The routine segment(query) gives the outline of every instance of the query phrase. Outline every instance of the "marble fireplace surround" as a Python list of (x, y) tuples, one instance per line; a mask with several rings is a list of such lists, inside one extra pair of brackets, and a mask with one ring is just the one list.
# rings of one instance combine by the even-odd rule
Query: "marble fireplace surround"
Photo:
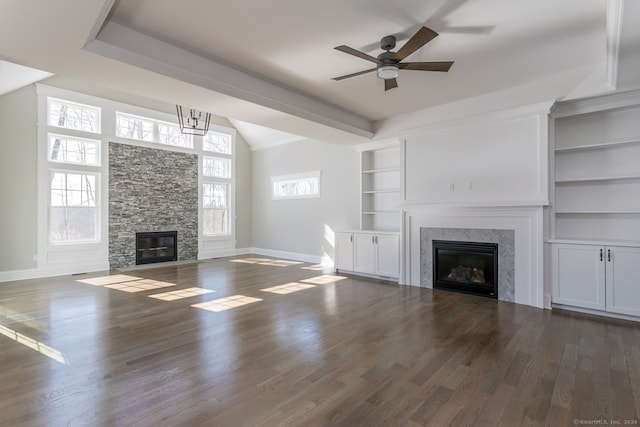
[(459, 241), (464, 242), (498, 243), (498, 300), (515, 302), (515, 230), (455, 228), (437, 228), (421, 227), (420, 232), (420, 265), (421, 276), (420, 287), (433, 288), (433, 249), (432, 244), (433, 240)]
[(544, 285), (543, 254), (543, 206), (470, 207), (416, 205), (404, 207), (403, 215), (403, 258), (401, 284), (419, 287), (430, 287), (431, 280), (427, 283), (422, 281), (421, 263), (421, 228), (440, 229), (510, 230), (514, 233), (513, 259), (514, 267), (513, 302), (540, 308), (544, 308), (549, 294)]

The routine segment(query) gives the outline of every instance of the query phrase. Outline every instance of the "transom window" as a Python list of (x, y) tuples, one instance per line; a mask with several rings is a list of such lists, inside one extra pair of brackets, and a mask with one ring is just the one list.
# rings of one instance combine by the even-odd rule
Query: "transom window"
[(100, 115), (101, 111), (99, 107), (90, 106), (63, 100), (53, 98), (49, 98), (48, 107), (48, 125), (63, 128), (94, 133), (100, 133), (101, 130), (100, 125), (101, 120)]
[(182, 134), (178, 125), (153, 119), (120, 112), (116, 112), (116, 136), (124, 138), (155, 143), (193, 149), (193, 138), (189, 135)]
[(313, 198), (320, 197), (320, 171), (315, 171), (311, 172), (279, 176), (275, 176), (271, 178), (272, 186), (272, 199), (284, 199)]
[(230, 155), (232, 154), (232, 139), (231, 135), (217, 132), (213, 132), (209, 131), (203, 138), (203, 150), (206, 151)]

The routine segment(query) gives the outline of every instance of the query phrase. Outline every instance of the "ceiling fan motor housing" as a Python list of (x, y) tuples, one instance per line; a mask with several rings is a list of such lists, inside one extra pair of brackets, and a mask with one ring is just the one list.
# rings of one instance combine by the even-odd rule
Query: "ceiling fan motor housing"
[(396, 47), (396, 37), (392, 35), (390, 35), (382, 38), (380, 43), (381, 49), (388, 51)]

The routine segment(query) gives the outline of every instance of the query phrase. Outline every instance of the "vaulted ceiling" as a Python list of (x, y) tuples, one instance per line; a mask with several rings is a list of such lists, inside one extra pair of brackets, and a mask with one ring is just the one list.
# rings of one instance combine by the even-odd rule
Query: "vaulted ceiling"
[[(229, 118), (250, 133), (259, 125), (276, 130), (268, 138), (292, 139), (291, 134), (335, 142), (356, 143), (397, 133), (454, 110), (470, 114), (545, 100), (588, 96), (640, 87), (638, 22), (640, 3), (628, 0), (431, 0), (408, 0), (393, 2), (379, 0), (269, 1), (144, 0), (128, 1), (100, 0), (65, 0), (32, 2), (5, 0), (0, 7), (0, 59), (159, 101), (198, 107)], [(333, 49), (344, 44), (373, 56), (380, 54), (380, 37), (395, 34), (400, 48), (422, 25), (435, 30), (440, 35), (406, 59), (410, 61), (456, 61), (448, 73), (400, 70), (397, 89), (386, 91), (374, 72), (336, 82), (333, 77), (376, 67), (371, 62)]]

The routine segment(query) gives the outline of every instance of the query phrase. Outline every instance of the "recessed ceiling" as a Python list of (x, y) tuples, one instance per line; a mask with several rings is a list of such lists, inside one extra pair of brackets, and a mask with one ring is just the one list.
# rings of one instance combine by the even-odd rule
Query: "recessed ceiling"
[[(431, 110), (471, 100), (494, 100), (483, 105), (486, 111), (543, 100), (594, 95), (613, 90), (611, 73), (607, 74), (607, 63), (614, 59), (611, 34), (625, 34), (607, 27), (607, 7), (623, 5), (623, 0), (539, 0), (519, 3), (511, 0), (408, 0), (399, 4), (382, 0), (322, 1), (273, 0), (268, 2), (240, 0), (222, 2), (158, 0), (74, 2), (70, 0), (42, 3), (33, 11), (26, 2), (6, 1), (0, 23), (0, 56), (18, 63), (157, 100), (201, 108), (229, 118), (305, 137), (348, 143), (361, 142), (389, 133), (388, 124), (402, 131), (403, 117), (426, 118)], [(456, 61), (448, 73), (401, 70), (398, 78), (399, 88), (384, 92), (383, 82), (372, 73), (336, 82), (331, 78), (371, 68), (371, 63), (333, 49), (342, 43), (377, 57), (381, 36), (396, 35), (399, 47), (423, 25), (433, 29), (440, 35), (406, 59), (412, 61)], [(638, 82), (625, 80), (625, 87), (632, 87)]]

